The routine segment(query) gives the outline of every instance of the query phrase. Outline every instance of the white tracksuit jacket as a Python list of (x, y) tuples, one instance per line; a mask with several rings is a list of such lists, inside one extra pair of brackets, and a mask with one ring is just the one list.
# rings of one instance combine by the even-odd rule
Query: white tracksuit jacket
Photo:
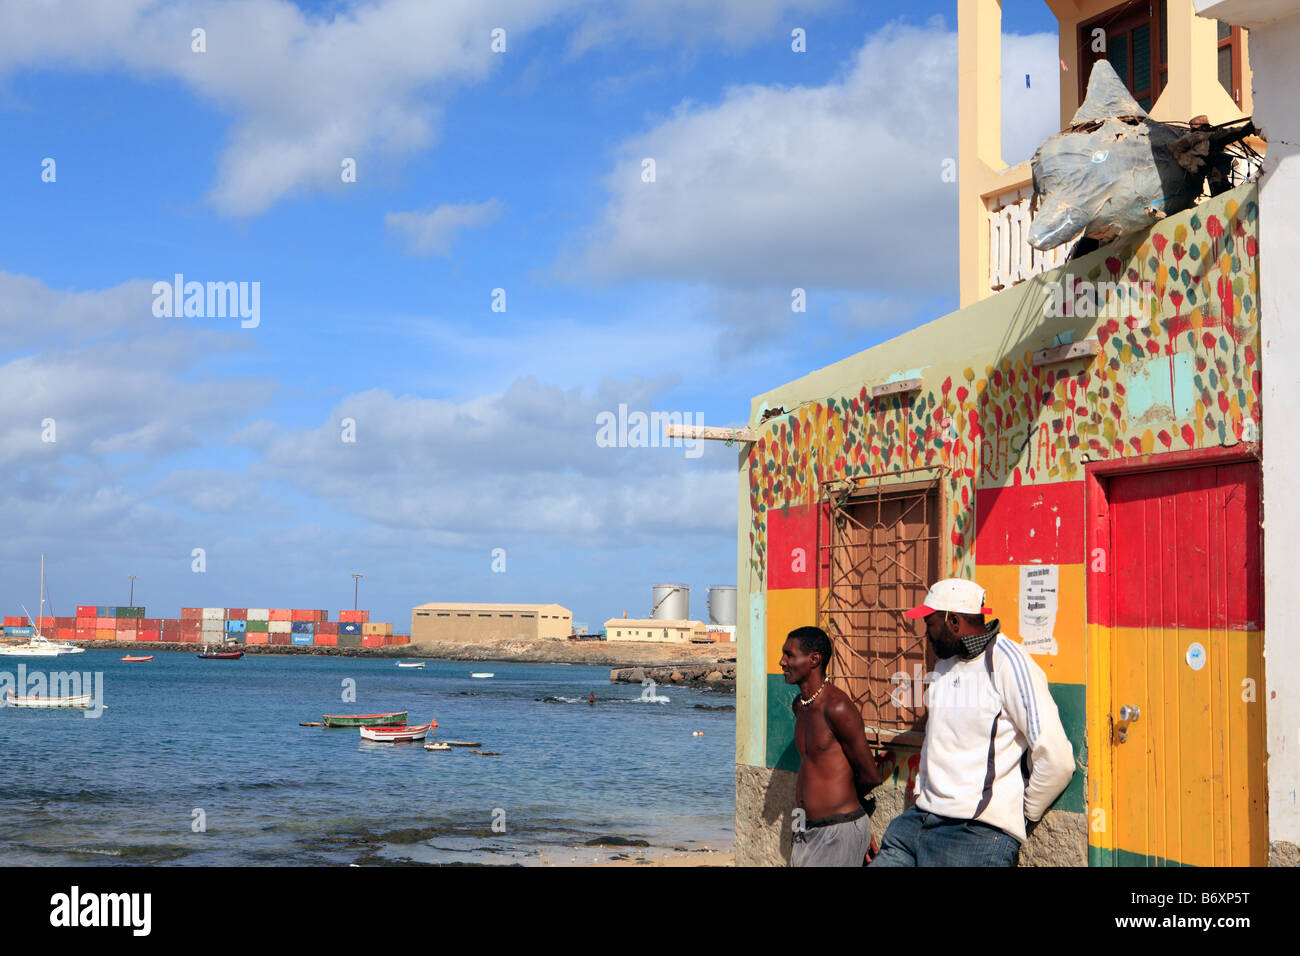
[[(1044, 673), (1019, 644), (999, 632), (972, 661), (955, 656), (939, 661), (927, 697), (928, 715), (917, 786), (916, 806), (924, 811), (952, 818), (977, 820), (997, 827), (1024, 843), (1026, 818), (1037, 821), (1070, 782), (1074, 769), (1074, 752), (1064, 730)], [(1027, 750), (1031, 772), (1028, 780), (1022, 775), (1021, 760)]]

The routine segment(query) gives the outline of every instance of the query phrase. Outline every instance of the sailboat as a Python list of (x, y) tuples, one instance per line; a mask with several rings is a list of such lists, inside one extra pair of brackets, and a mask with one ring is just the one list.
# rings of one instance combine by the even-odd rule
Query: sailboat
[(26, 644), (0, 646), (0, 656), (31, 657), (50, 657), (84, 652), (84, 648), (67, 643), (52, 642), (41, 635), (39, 622), (43, 615), (43, 609), (45, 601), (44, 568), (44, 556), (42, 552), (40, 570), (40, 604), (37, 618), (33, 621), (30, 614), (23, 606), (24, 613), (32, 623), (35, 633)]

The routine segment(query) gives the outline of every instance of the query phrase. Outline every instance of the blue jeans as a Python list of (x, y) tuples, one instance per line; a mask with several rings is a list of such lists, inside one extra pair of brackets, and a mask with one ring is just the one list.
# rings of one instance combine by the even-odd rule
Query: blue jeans
[(893, 820), (888, 827), (878, 853), (870, 866), (931, 867), (1015, 866), (1021, 844), (1014, 838), (990, 825), (974, 821), (949, 818), (925, 812), (913, 805)]

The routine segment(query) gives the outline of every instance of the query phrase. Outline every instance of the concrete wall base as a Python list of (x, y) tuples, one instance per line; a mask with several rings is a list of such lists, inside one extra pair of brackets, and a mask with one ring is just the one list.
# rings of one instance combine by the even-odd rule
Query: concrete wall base
[[(789, 866), (796, 775), (792, 772), (738, 764), (736, 768), (736, 810), (735, 833), (736, 860), (737, 866)], [(1087, 866), (1087, 827), (1085, 814), (1050, 810), (1021, 851), (1019, 862), (1020, 866)], [(873, 833), (879, 843), (890, 821), (906, 808), (906, 791), (897, 787), (883, 786), (875, 790), (876, 810), (871, 819)], [(1296, 846), (1288, 844), (1293, 854)]]
[(1300, 866), (1300, 844), (1284, 841), (1274, 841), (1270, 843), (1269, 866)]

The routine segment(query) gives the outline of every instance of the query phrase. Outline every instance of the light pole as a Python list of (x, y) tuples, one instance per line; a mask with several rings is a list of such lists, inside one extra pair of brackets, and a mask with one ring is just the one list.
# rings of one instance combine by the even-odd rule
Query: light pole
[(134, 581), (138, 576), (133, 574), (128, 576), (131, 583), (130, 586), (130, 594), (128, 604), (128, 606), (134, 607), (133, 598)]
[(351, 575), (354, 579), (354, 611), (357, 610), (358, 603), (359, 580), (364, 576), (358, 573), (354, 573)]

